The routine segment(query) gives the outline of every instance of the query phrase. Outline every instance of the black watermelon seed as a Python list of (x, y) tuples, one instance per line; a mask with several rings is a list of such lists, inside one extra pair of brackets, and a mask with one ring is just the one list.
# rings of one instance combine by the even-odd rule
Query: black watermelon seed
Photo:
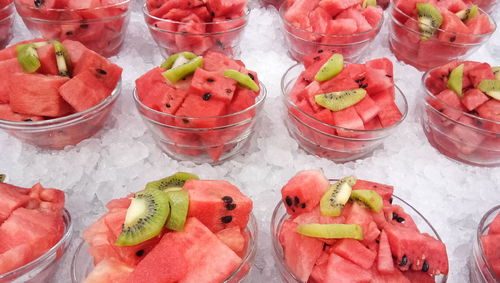
[(34, 0), (34, 5), (37, 7), (39, 7), (44, 4), (44, 0)]
[(208, 81), (206, 82), (214, 82), (214, 79), (210, 78), (205, 79)]
[(229, 203), (226, 205), (226, 209), (230, 211), (235, 209), (237, 205), (233, 203)]
[(232, 216), (223, 216), (222, 218), (221, 216), (221, 221), (222, 223), (226, 223), (226, 224), (231, 222), (232, 220)]
[(386, 77), (391, 78), (392, 78), (392, 76), (388, 74), (386, 74)]
[(391, 197), (389, 201), (390, 204), (394, 203), (393, 202), (393, 198)]
[(302, 203), (301, 207), (304, 209), (306, 208), (306, 203)]
[(397, 217), (396, 220), (397, 222), (402, 223), (406, 220), (405, 219), (401, 217)]
[(454, 42), (456, 40), (456, 36), (452, 36), (451, 38), (450, 36), (450, 42)]
[(215, 17), (215, 14), (212, 10), (210, 13), (211, 17)]
[(291, 198), (288, 196), (285, 198), (285, 201), (288, 206), (292, 206), (293, 202)]
[(172, 107), (171, 106), (168, 102), (165, 106), (168, 108)]
[(89, 28), (89, 25), (87, 24), (82, 24), (81, 23), (80, 28), (85, 29)]
[(73, 35), (73, 31), (69, 31), (67, 32), (66, 33), (67, 36), (72, 36)]
[(108, 73), (104, 70), (99, 68), (95, 70), (100, 74), (105, 75)]
[(392, 215), (392, 220), (394, 220), (398, 218), (399, 217), (397, 213), (393, 212)]
[(403, 255), (401, 263), (400, 262), (399, 266), (404, 266), (406, 265), (408, 260), (406, 255)]
[(205, 93), (202, 98), (204, 99), (202, 100), (208, 101), (211, 97), (212, 95), (209, 93)]
[(300, 199), (296, 196), (294, 197), (295, 205), (298, 205), (300, 203)]
[(140, 251), (139, 249), (136, 253), (137, 258), (138, 257), (142, 257), (143, 256), (145, 251), (142, 249)]
[(32, 122), (32, 119), (26, 119), (22, 121), (28, 122)]
[(248, 72), (248, 76), (253, 80), (255, 80), (255, 78), (253, 74), (249, 73)]
[(318, 53), (322, 53), (325, 52), (321, 49), (320, 49), (316, 52)]
[(186, 124), (190, 123), (188, 122), (190, 121), (186, 118), (182, 119), (182, 121)]
[(222, 197), (222, 200), (226, 203), (231, 203), (233, 202), (233, 198), (229, 196), (226, 196)]
[(318, 61), (322, 58), (319, 56), (317, 56), (313, 58), (313, 60)]
[(424, 272), (427, 272), (429, 269), (429, 265), (427, 261), (428, 260), (424, 260), (423, 265), (421, 270)]
[(231, 89), (227, 89), (224, 91), (228, 94), (232, 93), (233, 91)]

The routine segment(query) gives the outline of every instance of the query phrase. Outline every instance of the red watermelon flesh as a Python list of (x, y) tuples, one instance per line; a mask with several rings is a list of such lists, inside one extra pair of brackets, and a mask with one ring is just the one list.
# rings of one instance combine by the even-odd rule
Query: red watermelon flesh
[(377, 27), (382, 19), (383, 15), (383, 10), (379, 7), (373, 6), (369, 6), (361, 12), (368, 22), (373, 28)]
[(10, 104), (0, 104), (0, 119), (18, 122), (25, 121), (39, 121), (44, 120), (43, 117), (30, 115), (26, 115), (13, 112), (9, 105)]
[(368, 31), (372, 29), (372, 27), (370, 24), (362, 14), (357, 8), (352, 7), (345, 10), (338, 14), (335, 19), (351, 19), (355, 20), (357, 28), (356, 33), (362, 33)]
[(189, 192), (189, 208), (188, 217), (195, 217), (211, 230), (215, 233), (224, 229), (236, 226), (242, 230), (246, 229), (249, 218), (253, 205), (252, 201), (240, 192), (238, 188), (226, 181), (208, 180), (188, 180), (183, 187)]
[(53, 44), (49, 44), (36, 49), (38, 56), (39, 60), (41, 64), (39, 71), (38, 69), (37, 71), (42, 74), (51, 75), (59, 75), (59, 71), (57, 65), (56, 58), (55, 49)]
[(62, 98), (78, 112), (81, 112), (90, 108), (100, 103), (111, 94), (96, 77), (92, 72), (86, 70), (81, 72), (62, 85), (59, 89), (60, 94)]
[[(364, 234), (364, 242), (369, 242), (375, 240), (378, 236), (378, 234), (373, 234), (373, 232), (370, 236), (367, 232), (371, 230), (370, 226), (372, 226), (373, 219), (370, 213), (366, 208), (362, 206), (357, 203), (353, 203), (352, 207), (347, 215), (345, 223), (348, 224), (356, 224), (360, 225)], [(375, 227), (376, 229), (376, 224)]]
[(469, 40), (467, 34), (469, 33), (469, 29), (459, 17), (455, 13), (448, 11), (442, 11), (441, 14), (443, 18), (443, 22), (440, 28), (446, 32), (440, 32), (438, 36), (439, 40), (446, 42), (466, 43)]
[(392, 256), (389, 242), (386, 234), (383, 230), (380, 235), (379, 243), (379, 247), (377, 257), (377, 269), (380, 273), (385, 274), (390, 274), (394, 272), (395, 272), (394, 262)]
[(30, 197), (20, 192), (16, 189), (14, 189), (12, 185), (9, 185), (4, 183), (0, 183), (0, 224), (4, 222), (7, 218), (8, 219), (12, 212), (18, 208), (26, 205), (30, 201)]
[(59, 212), (63, 210), (65, 201), (65, 196), (63, 191), (55, 189), (49, 188), (44, 188), (41, 184), (37, 183), (30, 189), (29, 194), (31, 198), (28, 208), (33, 209), (37, 209), (43, 212), (49, 212), (47, 213), (55, 212)]
[(325, 252), (323, 252), (316, 262), (308, 281), (309, 282), (311, 281), (315, 283), (319, 283), (324, 282), (327, 270), (328, 263), (329, 253)]
[(60, 86), (67, 82), (70, 78), (55, 76), (47, 76), (39, 74), (32, 74), (16, 73), (11, 76), (10, 95), (10, 106), (14, 112), (16, 112), (30, 115), (54, 117), (58, 117), (66, 115), (72, 112), (74, 110), (61, 97), (58, 90)]
[[(212, 117), (224, 115), (226, 112), (226, 105), (224, 102), (215, 100), (204, 100), (202, 95), (198, 95), (188, 94), (182, 104), (179, 108), (175, 114), (182, 117)], [(217, 126), (218, 118), (189, 119), (183, 118), (177, 118), (176, 121), (177, 125), (190, 128), (209, 128)]]
[(104, 220), (104, 215), (85, 230), (83, 231), (82, 236), (86, 243), (90, 246), (89, 253), (93, 258), (94, 264), (97, 264), (106, 259), (113, 258), (120, 260), (121, 259), (117, 252), (114, 248), (114, 242), (111, 240), (114, 236), (109, 229)]
[(245, 6), (246, 6), (247, 2), (246, 0), (208, 0), (206, 1), (208, 9), (216, 16), (227, 16), (236, 15), (242, 12)]
[(77, 41), (69, 40), (65, 40), (61, 42), (66, 48), (68, 51), (68, 55), (69, 55), (72, 66), (76, 66), (76, 65), (80, 60), (80, 59), (83, 55), (87, 49), (83, 44)]
[(352, 263), (333, 253), (329, 257), (325, 282), (351, 283), (370, 283), (372, 277), (370, 272), (357, 265)]
[(500, 122), (500, 101), (494, 99), (490, 99), (490, 100), (484, 103), (475, 109), (480, 117), (493, 121), (497, 122), (495, 123), (483, 121), (484, 125), (483, 126), (484, 129), (498, 133), (499, 131), (500, 133), (500, 125), (497, 123)]
[(9, 89), (10, 81), (10, 76), (14, 73), (23, 72), (23, 70), (16, 57), (12, 59), (8, 59), (4, 61), (0, 61), (0, 77), (2, 77), (2, 84), (0, 84), (0, 104), (5, 103), (9, 103), (9, 99), (10, 87)]
[(378, 112), (378, 117), (383, 127), (389, 127), (399, 122), (403, 117), (403, 116), (397, 105), (393, 103), (386, 106)]
[(74, 65), (73, 74), (75, 76), (84, 71), (88, 71), (92, 73), (102, 84), (107, 91), (111, 92), (116, 88), (117, 84), (121, 77), (122, 72), (122, 68), (112, 63), (105, 58), (98, 54), (88, 49), (81, 55), (81, 56), (79, 61)]
[(327, 190), (329, 186), (329, 182), (322, 172), (318, 170), (299, 171), (295, 176), (291, 178), (285, 186), (281, 189), (282, 199), (286, 207), (288, 214), (293, 215), (310, 211), (319, 203), (322, 196)]
[(287, 21), (285, 22), (292, 24), (292, 25), (305, 30), (309, 30), (311, 28), (311, 24), (308, 16), (309, 12), (317, 6), (319, 0), (307, 1), (309, 0), (296, 0), (287, 8), (283, 18)]
[(375, 59), (368, 61), (365, 63), (366, 67), (371, 67), (369, 68), (375, 69), (384, 70), (385, 72), (386, 77), (391, 78), (394, 76), (393, 71), (393, 63), (387, 58), (378, 58), (380, 59)]
[(394, 189), (394, 187), (392, 186), (374, 182), (362, 180), (357, 179), (356, 184), (351, 188), (354, 190), (361, 189), (368, 190), (372, 190), (376, 192), (381, 196), (385, 203), (391, 203), (392, 201), (392, 197)]
[(246, 241), (244, 236), (241, 231), (240, 227), (236, 226), (228, 228), (227, 228), (217, 232), (216, 235), (221, 241), (238, 255), (243, 258), (243, 253), (245, 249)]
[(241, 70), (240, 69), (241, 65), (236, 62), (236, 61), (223, 55), (223, 54), (215, 52), (207, 52), (203, 57), (203, 69), (204, 69), (211, 72), (212, 71), (223, 71), (227, 69)]
[(301, 235), (296, 232), (298, 224), (289, 220), (284, 220), (279, 236), (279, 240), (283, 248), (285, 261), (287, 265), (290, 269), (301, 281), (306, 282), (312, 272), (316, 262), (321, 255), (323, 250), (324, 243), (317, 239)]
[(376, 117), (378, 113), (380, 110), (379, 106), (368, 96), (365, 96), (362, 100), (354, 105), (354, 107), (358, 115), (360, 116), (364, 123), (366, 123)]
[(420, 271), (409, 270), (404, 272), (403, 271), (403, 275), (410, 281), (408, 282), (423, 283), (435, 283), (436, 281), (436, 279), (428, 274)]
[(335, 244), (332, 249), (333, 253), (334, 253), (352, 262), (365, 269), (370, 269), (374, 262), (377, 255), (376, 252), (374, 252), (365, 247), (360, 241), (352, 239), (342, 239)]
[(468, 76), (472, 83), (473, 87), (477, 88), (481, 81), (486, 80), (494, 80), (496, 79), (491, 67), (488, 63), (482, 63), (475, 66), (468, 70), (464, 70), (466, 76), (467, 75)]
[(337, 14), (346, 9), (350, 7), (352, 7), (358, 4), (362, 4), (360, 0), (321, 0), (319, 4), (319, 5), (328, 11), (332, 17), (336, 16)]
[[(322, 34), (326, 33), (327, 28), (328, 24), (328, 20), (332, 17), (327, 13), (329, 12), (321, 7), (316, 7), (309, 15), (309, 19), (311, 23), (312, 29), (315, 33), (319, 33)], [(306, 67), (307, 69), (307, 64)]]
[(487, 96), (481, 91), (477, 89), (473, 88), (466, 91), (461, 99), (461, 102), (465, 108), (469, 111), (471, 111), (475, 109), (481, 105), (489, 100), (488, 96)]
[[(118, 199), (114, 199), (107, 203), (106, 206), (106, 207), (109, 211), (120, 210), (123, 208), (127, 209), (130, 205), (131, 203), (131, 199), (129, 198), (120, 198)], [(130, 195), (131, 198), (134, 195)]]
[(228, 104), (232, 99), (235, 91), (237, 82), (233, 79), (228, 78), (223, 76), (217, 72), (209, 72), (199, 68), (195, 72), (191, 84), (190, 93), (202, 96), (204, 100), (215, 99), (224, 102)]
[(491, 23), (489, 19), (487, 14), (482, 14), (482, 13), (467, 21), (466, 24), (468, 26), (469, 30), (472, 34), (486, 34), (490, 33), (494, 30), (494, 26)]
[(108, 258), (98, 263), (84, 281), (87, 283), (100, 283), (107, 282), (120, 283), (124, 283), (128, 282), (129, 275), (131, 274), (134, 269), (127, 265), (114, 258)]
[(399, 227), (403, 227), (411, 229), (418, 231), (417, 225), (416, 225), (411, 216), (407, 214), (401, 206), (397, 205), (393, 205), (389, 207), (387, 206), (383, 207), (383, 212), (387, 221), (390, 223)]
[[(336, 112), (332, 112), (333, 116), (334, 125), (345, 129), (360, 130), (364, 130), (364, 126), (363, 121), (354, 108), (350, 107)], [(341, 129), (337, 129), (338, 136), (351, 137), (356, 137), (357, 133), (346, 130)], [(380, 114), (383, 110), (378, 113), (380, 118)]]
[(500, 234), (500, 212), (493, 220), (490, 224), (488, 233), (489, 235)]

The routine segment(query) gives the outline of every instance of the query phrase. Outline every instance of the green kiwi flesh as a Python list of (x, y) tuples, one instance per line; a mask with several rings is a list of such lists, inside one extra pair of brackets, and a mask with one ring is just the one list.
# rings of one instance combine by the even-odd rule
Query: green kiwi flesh
[(357, 103), (363, 99), (366, 95), (366, 90), (362, 88), (357, 88), (359, 89), (348, 90), (337, 92), (332, 92), (324, 94), (315, 95), (315, 100), (317, 104), (325, 108), (329, 109), (333, 111), (339, 111), (347, 108)]
[(383, 204), (383, 200), (380, 195), (376, 192), (372, 190), (353, 190), (351, 193), (350, 197), (350, 201), (353, 201), (364, 205), (372, 210), (376, 212), (380, 212), (382, 210)]
[[(175, 83), (189, 75), (193, 74), (196, 70), (198, 68), (202, 66), (203, 64), (203, 57), (199, 56), (196, 57), (182, 64), (177, 66), (176, 63), (173, 64), (171, 69), (169, 69), (166, 71), (162, 73), (164, 77), (168, 79), (170, 82)], [(184, 62), (186, 60), (183, 56), (182, 58)], [(180, 59), (182, 59), (178, 57), (176, 61)]]
[(130, 246), (139, 244), (152, 238), (161, 233), (169, 215), (170, 211), (169, 200), (166, 194), (159, 190), (150, 190), (146, 191), (138, 192), (132, 200), (127, 212), (121, 233), (115, 243), (118, 246)]
[(191, 60), (197, 57), (197, 55), (191, 52), (179, 52), (168, 57), (165, 62), (162, 63), (160, 67), (167, 70), (172, 68), (172, 67), (176, 62), (180, 55), (181, 56), (187, 60)]
[(464, 22), (469, 20), (475, 17), (479, 14), (479, 10), (477, 5), (472, 5), (470, 8), (462, 10), (456, 13), (457, 17), (459, 17)]
[(240, 85), (253, 91), (259, 91), (259, 87), (255, 81), (248, 75), (235, 70), (229, 69), (224, 71), (223, 76), (227, 77), (228, 78), (233, 79), (239, 83)]
[(485, 80), (481, 81), (477, 88), (488, 95), (489, 96), (497, 100), (500, 100), (500, 80)]
[(146, 184), (146, 190), (153, 189), (158, 189), (164, 191), (166, 191), (173, 188), (176, 190), (180, 190), (188, 179), (200, 179), (197, 175), (185, 172), (177, 172), (177, 173), (162, 179), (150, 182)]
[(0, 183), (3, 183), (5, 181), (6, 177), (6, 175), (4, 174), (0, 174)]
[(442, 16), (439, 11), (434, 5), (427, 3), (416, 3), (418, 17), (420, 32), (421, 30), (421, 39), (426, 40), (433, 36), (435, 32), (441, 25), (443, 21)]
[(461, 64), (453, 69), (449, 75), (447, 84), (448, 88), (454, 91), (459, 97), (463, 96), (462, 88), (463, 84), (463, 78), (464, 64)]
[(297, 227), (297, 232), (303, 235), (310, 237), (330, 239), (340, 239), (349, 238), (359, 240), (363, 240), (363, 231), (361, 226), (357, 224), (302, 224)]
[(333, 184), (331, 184), (329, 188), (322, 197), (320, 201), (320, 214), (327, 216), (339, 216), (341, 213), (344, 206), (348, 201), (351, 194), (352, 188), (356, 182), (356, 178), (352, 176), (344, 178)]
[(326, 81), (331, 79), (337, 75), (343, 70), (344, 64), (343, 56), (341, 54), (335, 53), (325, 62), (316, 74), (314, 78), (317, 81), (321, 82)]
[(70, 67), (69, 69), (71, 62), (67, 50), (63, 44), (58, 41), (51, 41), (51, 42), (54, 46), (56, 57), (56, 61), (60, 77), (61, 76), (71, 77), (70, 76)]
[(189, 203), (189, 194), (187, 191), (182, 189), (178, 190), (173, 190), (176, 188), (175, 187), (167, 189), (166, 193), (168, 197), (170, 206), (170, 216), (166, 224), (166, 228), (177, 231), (182, 231), (187, 218)]
[(377, 1), (375, 0), (364, 0), (362, 6), (363, 8), (367, 8), (369, 6), (377, 6)]
[(495, 66), (497, 67), (492, 67), (493, 72), (495, 76), (496, 80), (500, 80), (500, 66)]
[(36, 47), (32, 44), (24, 44), (16, 46), (17, 59), (25, 72), (30, 73), (36, 72), (41, 66), (41, 63), (38, 57), (38, 52), (37, 54)]

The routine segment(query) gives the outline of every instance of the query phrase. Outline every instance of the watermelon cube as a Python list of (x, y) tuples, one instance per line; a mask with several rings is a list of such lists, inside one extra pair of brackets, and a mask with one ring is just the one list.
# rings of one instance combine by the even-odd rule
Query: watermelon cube
[(294, 215), (304, 212), (312, 211), (320, 201), (321, 198), (328, 188), (329, 182), (322, 172), (318, 170), (299, 171), (281, 190), (283, 204), (286, 204), (287, 214)]
[(122, 71), (123, 69), (117, 65), (112, 63), (105, 58), (98, 54), (92, 51), (87, 49), (82, 54), (79, 61), (74, 65), (73, 73), (74, 77), (84, 71), (89, 71), (96, 79), (100, 81), (103, 86), (108, 92), (112, 92), (116, 87), (118, 82), (121, 78)]
[(100, 103), (111, 94), (97, 78), (92, 72), (85, 70), (80, 73), (69, 80), (60, 87), (59, 90), (61, 97), (78, 112), (81, 112), (90, 108)]
[(360, 241), (352, 239), (342, 239), (333, 246), (332, 252), (352, 262), (365, 269), (370, 269), (374, 262), (377, 255), (376, 252), (370, 250), (361, 243)]
[(248, 1), (244, 0), (208, 0), (206, 1), (208, 10), (210, 10), (216, 17), (223, 16), (227, 16), (236, 15), (240, 13), (243, 11)]
[(128, 279), (130, 274), (133, 270), (133, 268), (126, 265), (118, 260), (114, 258), (109, 258), (98, 263), (90, 273), (84, 281), (89, 283), (110, 282), (126, 282)]
[(191, 117), (214, 117), (226, 114), (226, 103), (213, 99), (204, 100), (206, 96), (197, 94), (188, 94), (175, 114), (178, 116), (186, 118), (176, 118), (176, 124), (179, 126), (191, 128), (211, 128), (217, 126), (219, 122), (219, 118), (188, 119)]
[(347, 260), (346, 260), (334, 253), (331, 253), (328, 262), (326, 277), (326, 282), (353, 283), (351, 282), (362, 283), (367, 283), (371, 282), (372, 277), (370, 272)]
[(38, 71), (39, 73), (49, 75), (59, 75), (59, 72), (56, 61), (56, 55), (54, 45), (50, 44), (49, 44), (38, 48), (37, 47), (37, 52), (39, 60), (41, 64), (40, 68)]
[(400, 122), (403, 117), (403, 116), (397, 105), (394, 103), (387, 105), (377, 113), (379, 120), (383, 127), (389, 127), (399, 122)]
[[(364, 126), (363, 121), (354, 108), (350, 107), (340, 111), (332, 112), (333, 116), (334, 125), (345, 129), (336, 129), (339, 136), (349, 137), (353, 137), (357, 136), (357, 133), (346, 129), (359, 130), (364, 130)], [(378, 113), (380, 119), (380, 114), (383, 110)]]
[(0, 76), (2, 79), (3, 84), (0, 84), (0, 104), (5, 103), (9, 103), (10, 84), (10, 76), (15, 73), (24, 72), (16, 57), (11, 59), (0, 61)]
[(211, 99), (215, 99), (229, 104), (233, 97), (236, 87), (237, 82), (233, 79), (228, 78), (223, 76), (217, 72), (209, 72), (199, 68), (195, 72), (191, 83), (190, 94), (202, 96), (205, 100)]
[(477, 89), (473, 88), (471, 88), (465, 92), (463, 97), (461, 98), (461, 102), (465, 108), (469, 111), (471, 111), (475, 109), (481, 105), (489, 100), (488, 96), (487, 96), (481, 91)]
[(18, 188), (8, 184), (0, 183), (0, 224), (4, 222), (7, 218), (8, 219), (12, 212), (18, 208), (26, 205), (30, 200), (29, 196), (20, 192), (19, 190), (23, 190), (22, 188)]
[(379, 106), (375, 103), (373, 99), (370, 98), (370, 96), (365, 96), (362, 100), (354, 105), (354, 107), (358, 115), (360, 116), (364, 123), (366, 123), (373, 119), (375, 117), (376, 117), (380, 110)]
[(40, 116), (26, 115), (13, 112), (9, 104), (0, 104), (0, 119), (19, 122), (24, 121), (24, 122), (35, 121), (39, 121), (44, 120), (44, 118)]
[(489, 235), (500, 234), (500, 212), (493, 220), (490, 224), (488, 233)]

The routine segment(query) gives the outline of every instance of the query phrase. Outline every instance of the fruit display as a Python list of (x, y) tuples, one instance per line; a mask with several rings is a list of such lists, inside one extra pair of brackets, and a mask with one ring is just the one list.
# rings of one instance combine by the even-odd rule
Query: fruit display
[(252, 201), (240, 192), (237, 187), (228, 182), (220, 180), (201, 180), (194, 174), (179, 172), (173, 175), (147, 184), (143, 190), (129, 195), (125, 198), (112, 200), (106, 205), (108, 212), (101, 217), (82, 233), (95, 267), (87, 276), (84, 282), (201, 282), (239, 282), (250, 270), (255, 250), (255, 225), (252, 229), (251, 213), (253, 205)]
[(422, 71), (445, 64), (451, 61), (463, 58), (470, 54), (486, 42), (496, 28), (494, 20), (475, 5), (459, 0), (401, 0), (395, 2), (391, 11), (390, 37), (389, 38), (391, 50), (398, 59)]
[(92, 0), (88, 1), (72, 0), (54, 0), (50, 1), (34, 0), (14, 0), (16, 8), (28, 29), (37, 37), (41, 37), (52, 40), (70, 40), (79, 41), (87, 47), (106, 57), (117, 55), (124, 41), (125, 33), (128, 22), (130, 12), (129, 5), (130, 0)]
[(320, 50), (342, 53), (348, 61), (355, 62), (379, 32), (383, 22), (383, 10), (377, 5), (377, 0), (351, 0), (347, 1), (325, 0), (317, 1), (298, 0), (294, 1), (285, 1), (280, 10), (290, 54), (294, 59), (301, 61), (303, 57)]
[(205, 1), (197, 0), (147, 0), (143, 10), (145, 19), (151, 34), (158, 45), (163, 56), (167, 57), (170, 55), (184, 51), (189, 51), (200, 55), (204, 55), (209, 51), (222, 53), (227, 56), (231, 56), (237, 53), (239, 39), (248, 21), (247, 0), (236, 0), (232, 1), (220, 0), (209, 0)]
[(0, 282), (12, 282), (28, 276), (35, 281), (43, 279), (48, 280), (52, 274), (46, 274), (49, 272), (41, 272), (40, 268), (53, 271), (54, 263), (59, 259), (55, 257), (56, 251), (53, 247), (57, 247), (57, 253), (62, 256), (69, 242), (71, 231), (68, 212), (64, 210), (65, 198), (64, 192), (56, 189), (44, 188), (39, 182), (30, 188), (24, 188), (4, 183), (0, 179)]
[(473, 252), (470, 265), (470, 282), (474, 283), (491, 282), (498, 282), (500, 278), (500, 206), (496, 206), (488, 211), (483, 217), (480, 222), (473, 246)]
[(287, 125), (292, 135), (307, 152), (338, 161), (352, 160), (365, 156), (382, 143), (384, 138), (390, 135), (393, 129), (404, 120), (407, 112), (407, 105), (403, 94), (395, 87), (392, 62), (386, 58), (374, 59), (361, 64), (345, 64), (342, 55), (321, 50), (304, 58), (304, 71), (301, 65), (293, 66), (284, 76), (283, 81), (286, 86), (283, 90), (284, 99), (288, 110)]
[(13, 7), (12, 0), (0, 0), (0, 49), (4, 48), (8, 43), (12, 37), (12, 27), (14, 19), (13, 14), (14, 9)]
[(449, 267), (446, 247), (431, 227), (417, 224), (425, 224), (425, 219), (420, 219), (420, 214), (394, 195), (392, 186), (357, 179), (351, 176), (331, 182), (318, 170), (299, 171), (281, 190), (282, 200), (274, 212), (272, 226), (276, 260), (280, 266), (281, 273), (286, 282), (445, 282)]
[(170, 56), (161, 66), (151, 70), (136, 80), (136, 92), (134, 96), (137, 107), (161, 148), (175, 158), (200, 162), (218, 162), (228, 158), (238, 152), (252, 134), (256, 119), (261, 108), (266, 94), (265, 90), (256, 73), (245, 68), (243, 62), (228, 58), (219, 53), (209, 52), (203, 57), (190, 52), (182, 52)]
[(110, 107), (120, 92), (120, 83), (122, 68), (112, 63), (105, 58), (75, 41), (66, 40), (62, 42), (42, 39), (37, 39), (19, 43), (0, 51), (0, 74), (3, 82), (0, 86), (0, 127), (25, 142), (48, 148), (62, 148), (67, 145), (76, 143), (95, 134), (103, 125), (109, 115)]
[(426, 135), (431, 144), (442, 153), (451, 158), (467, 163), (478, 165), (492, 166), (500, 164), (500, 78), (499, 67), (493, 67), (486, 63), (467, 61), (454, 61), (446, 65), (432, 69), (423, 78), (425, 91), (422, 115), (422, 124)]

